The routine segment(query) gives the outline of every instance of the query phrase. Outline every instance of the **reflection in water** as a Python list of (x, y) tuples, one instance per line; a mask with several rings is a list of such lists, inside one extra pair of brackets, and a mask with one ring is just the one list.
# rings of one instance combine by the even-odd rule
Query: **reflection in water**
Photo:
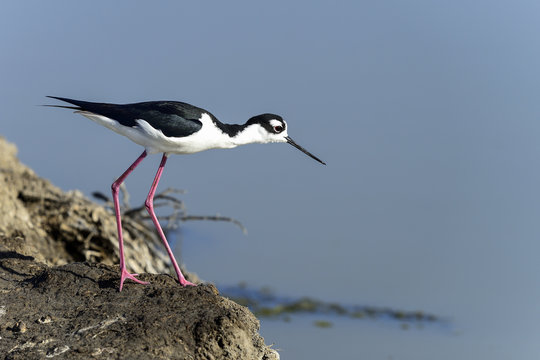
[[(300, 314), (325, 315), (337, 316), (358, 319), (386, 319), (399, 321), (401, 329), (407, 329), (413, 324), (420, 328), (429, 323), (435, 323), (444, 324), (449, 322), (438, 316), (420, 311), (407, 311), (393, 308), (355, 305), (348, 305), (330, 302), (326, 302), (308, 297), (294, 298), (275, 295), (269, 288), (253, 289), (248, 287), (244, 282), (236, 286), (220, 287), (221, 294), (240, 304), (248, 307), (258, 318), (268, 318), (281, 319), (288, 322), (293, 315)], [(332, 327), (332, 322), (325, 320), (316, 320), (313, 325), (323, 328)]]

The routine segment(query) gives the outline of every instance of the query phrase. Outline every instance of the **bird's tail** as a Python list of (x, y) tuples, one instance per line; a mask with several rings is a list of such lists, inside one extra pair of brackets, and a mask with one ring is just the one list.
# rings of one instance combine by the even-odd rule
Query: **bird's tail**
[(44, 105), (42, 106), (51, 107), (63, 108), (77, 110), (82, 110), (82, 108), (77, 104), (75, 103), (79, 101), (60, 97), (52, 96), (46, 96), (46, 97), (55, 99), (73, 104), (76, 106), (57, 105)]
[(40, 106), (50, 107), (63, 108), (77, 110), (81, 110), (81, 108), (72, 106), (53, 105), (45, 104)]

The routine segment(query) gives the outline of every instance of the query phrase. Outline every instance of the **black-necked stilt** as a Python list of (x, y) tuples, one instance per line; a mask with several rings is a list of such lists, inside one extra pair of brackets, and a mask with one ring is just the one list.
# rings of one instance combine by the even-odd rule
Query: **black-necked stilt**
[(180, 282), (183, 286), (195, 285), (185, 279), (175, 259), (153, 209), (153, 198), (169, 154), (190, 154), (214, 148), (233, 148), (239, 145), (254, 143), (287, 142), (324, 165), (326, 164), (292, 140), (287, 134), (287, 124), (278, 114), (263, 114), (252, 117), (243, 125), (221, 123), (215, 116), (205, 110), (186, 103), (171, 101), (154, 101), (120, 105), (105, 103), (88, 102), (53, 96), (48, 97), (69, 103), (75, 106), (48, 105), (50, 106), (73, 109), (78, 113), (120, 134), (145, 147), (144, 151), (135, 161), (112, 185), (112, 191), (119, 239), (120, 265), (121, 270), (120, 291), (126, 278), (142, 284), (148, 284), (136, 278), (137, 274), (130, 274), (127, 270), (124, 257), (123, 240), (119, 202), (119, 187), (127, 177), (148, 154), (163, 153), (162, 159), (146, 200), (145, 205), (169, 255)]

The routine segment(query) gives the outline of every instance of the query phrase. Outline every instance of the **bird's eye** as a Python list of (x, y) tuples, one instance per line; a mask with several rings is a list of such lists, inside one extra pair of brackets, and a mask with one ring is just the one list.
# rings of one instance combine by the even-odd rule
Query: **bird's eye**
[(283, 131), (283, 126), (279, 125), (275, 126), (274, 127), (274, 131), (277, 133), (279, 133)]

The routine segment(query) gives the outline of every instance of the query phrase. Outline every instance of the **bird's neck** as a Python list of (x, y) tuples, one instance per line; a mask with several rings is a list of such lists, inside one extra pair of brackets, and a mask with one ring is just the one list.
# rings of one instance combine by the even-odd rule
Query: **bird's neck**
[(228, 135), (231, 141), (235, 146), (248, 144), (253, 143), (261, 143), (266, 142), (264, 135), (265, 135), (265, 131), (260, 125), (256, 124), (245, 124), (241, 125), (235, 124), (221, 124), (224, 126), (220, 127), (223, 132)]

